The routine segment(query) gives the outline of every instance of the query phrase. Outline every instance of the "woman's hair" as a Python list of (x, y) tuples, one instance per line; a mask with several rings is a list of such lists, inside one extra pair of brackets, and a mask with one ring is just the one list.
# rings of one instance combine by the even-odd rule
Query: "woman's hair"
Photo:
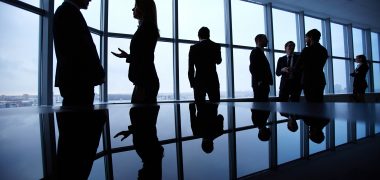
[(135, 0), (135, 3), (138, 8), (142, 13), (143, 19), (143, 21), (153, 23), (157, 30), (157, 34), (158, 38), (160, 36), (159, 33), (157, 22), (157, 14), (156, 5), (154, 1), (155, 0)]
[(356, 57), (358, 58), (360, 62), (365, 63), (367, 63), (367, 59), (365, 55), (357, 55)]

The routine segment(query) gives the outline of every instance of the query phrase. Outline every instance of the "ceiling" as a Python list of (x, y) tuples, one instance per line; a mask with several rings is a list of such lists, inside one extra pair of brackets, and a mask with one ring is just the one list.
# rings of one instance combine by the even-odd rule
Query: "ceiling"
[(346, 24), (351, 24), (355, 27), (359, 28), (368, 29), (368, 28), (376, 32), (380, 32), (380, 0), (246, 0), (249, 1), (256, 2), (262, 4), (272, 3), (273, 8), (274, 7), (295, 11), (304, 11), (305, 15), (313, 16), (321, 18), (330, 18), (334, 22)]

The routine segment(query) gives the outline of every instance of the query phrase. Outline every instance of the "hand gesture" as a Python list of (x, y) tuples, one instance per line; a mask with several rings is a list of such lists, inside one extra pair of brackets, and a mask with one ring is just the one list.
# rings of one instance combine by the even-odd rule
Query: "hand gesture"
[(117, 57), (122, 58), (126, 58), (130, 55), (121, 49), (119, 48), (117, 49), (121, 52), (120, 53), (110, 52)]
[(122, 131), (118, 133), (114, 136), (114, 138), (118, 138), (117, 137), (122, 135), (123, 136), (121, 140), (122, 141), (130, 135), (132, 133), (129, 131)]

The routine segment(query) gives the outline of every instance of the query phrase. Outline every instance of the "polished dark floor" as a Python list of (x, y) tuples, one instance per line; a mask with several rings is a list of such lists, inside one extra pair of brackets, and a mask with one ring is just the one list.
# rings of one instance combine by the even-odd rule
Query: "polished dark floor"
[[(84, 109), (52, 107), (38, 107), (10, 109), (0, 109), (0, 179), (50, 179), (55, 174), (71, 177), (80, 175), (89, 179), (136, 179), (143, 176), (157, 176), (163, 179), (280, 179), (356, 179), (358, 174), (367, 179), (368, 175), (376, 175), (377, 171), (372, 167), (379, 167), (379, 147), (380, 117), (380, 103), (331, 103), (317, 104), (295, 103), (278, 103), (224, 102), (219, 104), (197, 105), (189, 103), (162, 103), (152, 106), (139, 106), (127, 104), (97, 105), (94, 109)], [(86, 169), (77, 162), (86, 162)], [(85, 113), (96, 112), (90, 115)]]

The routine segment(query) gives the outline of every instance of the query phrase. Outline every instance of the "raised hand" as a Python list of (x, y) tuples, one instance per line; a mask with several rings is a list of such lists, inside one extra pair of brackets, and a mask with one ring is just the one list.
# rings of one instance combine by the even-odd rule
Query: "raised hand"
[(110, 52), (117, 57), (122, 58), (126, 58), (130, 55), (121, 49), (119, 48), (117, 49), (121, 52), (120, 53)]

